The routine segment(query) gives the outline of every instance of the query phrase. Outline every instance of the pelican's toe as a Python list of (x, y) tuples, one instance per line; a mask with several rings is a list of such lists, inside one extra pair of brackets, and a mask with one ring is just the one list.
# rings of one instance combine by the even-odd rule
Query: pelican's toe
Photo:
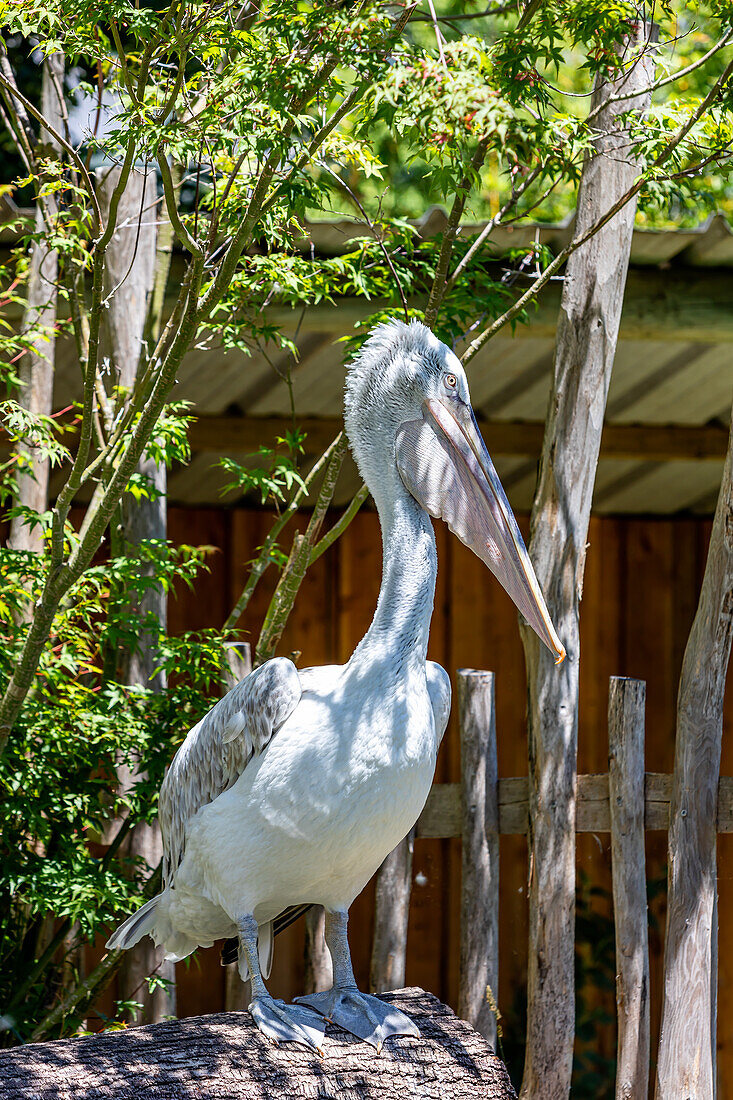
[(290, 1005), (268, 996), (261, 996), (255, 998), (249, 1006), (249, 1010), (259, 1030), (268, 1038), (278, 1043), (289, 1041), (300, 1043), (322, 1055), (325, 1030), (325, 1020), (308, 1008), (296, 1004)]

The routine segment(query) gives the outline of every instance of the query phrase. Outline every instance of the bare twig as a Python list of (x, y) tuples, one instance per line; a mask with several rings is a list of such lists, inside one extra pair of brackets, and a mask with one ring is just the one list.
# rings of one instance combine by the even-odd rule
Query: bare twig
[(446, 279), (454, 244), (458, 231), (460, 221), (469, 195), (477, 174), (484, 162), (490, 140), (485, 138), (480, 141), (472, 159), (470, 167), (465, 173), (458, 186), (447, 223), (425, 314), (425, 324), (432, 328), (437, 318), (438, 312), (448, 286)]
[(406, 323), (409, 323), (409, 309), (407, 299), (400, 280), (381, 234), (377, 229), (358, 197), (344, 180), (325, 163), (319, 160), (319, 165), (349, 197), (361, 214), (365, 224), (370, 231), (382, 253), (393, 278), (402, 303)]

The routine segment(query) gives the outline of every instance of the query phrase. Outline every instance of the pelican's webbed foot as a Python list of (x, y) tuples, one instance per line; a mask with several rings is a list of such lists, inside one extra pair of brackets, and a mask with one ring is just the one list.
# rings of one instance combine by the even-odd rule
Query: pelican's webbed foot
[(278, 1043), (289, 1041), (300, 1043), (322, 1055), (325, 1030), (325, 1021), (309, 1009), (287, 1004), (268, 995), (255, 997), (249, 1006), (249, 1010), (259, 1030), (268, 1038)]
[(259, 928), (252, 913), (240, 915), (236, 920), (240, 952), (240, 976), (250, 975), (253, 998), (248, 1010), (260, 1032), (270, 1039), (278, 1043), (289, 1041), (301, 1043), (321, 1055), (326, 1023), (310, 1009), (276, 1000), (269, 994), (264, 983), (260, 967), (258, 946)]
[(386, 1037), (397, 1035), (421, 1036), (414, 1022), (396, 1007), (382, 1001), (377, 997), (362, 993), (356, 988), (334, 988), (329, 991), (296, 998), (297, 1003), (309, 1006), (328, 1020), (375, 1047), (378, 1053)]
[(419, 1037), (420, 1033), (413, 1021), (393, 1005), (388, 1004), (373, 996), (361, 993), (357, 988), (351, 963), (347, 934), (348, 913), (344, 910), (333, 912), (326, 910), (325, 919), (325, 937), (333, 963), (334, 983), (331, 991), (307, 995), (296, 1000), (319, 1013), (332, 1022), (372, 1045), (379, 1051), (385, 1039), (392, 1035), (405, 1035)]

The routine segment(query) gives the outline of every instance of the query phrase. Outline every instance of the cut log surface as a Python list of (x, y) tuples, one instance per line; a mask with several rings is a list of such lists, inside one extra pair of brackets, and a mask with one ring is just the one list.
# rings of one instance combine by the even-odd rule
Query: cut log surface
[(260, 1034), (248, 1013), (226, 1013), (177, 1020), (95, 1036), (29, 1045), (0, 1054), (0, 1095), (6, 1100), (78, 1100), (83, 1097), (101, 1100), (215, 1100), (308, 1098), (350, 1100), (402, 1098), (506, 1100), (515, 1096), (505, 1068), (482, 1037), (433, 996), (413, 987), (383, 996), (413, 1017), (422, 1034), (421, 1040), (407, 1037), (389, 1038), (380, 1053), (329, 1024), (322, 1058), (292, 1043), (276, 1046)]

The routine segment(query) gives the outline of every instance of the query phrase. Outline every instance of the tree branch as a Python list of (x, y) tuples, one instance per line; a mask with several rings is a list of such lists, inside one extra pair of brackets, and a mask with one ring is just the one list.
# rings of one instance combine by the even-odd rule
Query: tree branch
[(314, 509), (304, 534), (296, 533), (293, 540), (290, 556), (281, 576), (265, 617), (256, 648), (255, 667), (274, 655), (309, 564), (310, 554), (331, 501), (348, 445), (344, 434), (340, 433), (335, 442)]
[[(483, 330), (468, 346), (461, 359), (462, 363), (467, 364), (486, 342), (515, 317), (532, 301), (573, 252), (579, 248), (605, 225), (632, 199), (637, 195), (644, 185), (645, 177), (643, 173), (616, 203), (584, 233), (577, 237), (558, 254), (532, 285), (508, 310)], [(677, 147), (712, 104), (733, 73), (733, 61), (731, 61), (692, 115), (667, 144), (652, 164), (653, 169), (663, 166)]]
[(339, 433), (314, 465), (305, 479), (303, 485), (299, 486), (292, 499), (282, 514), (273, 524), (263, 544), (257, 557), (251, 566), (247, 581), (238, 599), (223, 625), (222, 629), (225, 633), (233, 629), (244, 612), (261, 577), (272, 562), (272, 551), (281, 532), (296, 512), (300, 504), (308, 495), (315, 481), (332, 455), (341, 438), (341, 433)]

